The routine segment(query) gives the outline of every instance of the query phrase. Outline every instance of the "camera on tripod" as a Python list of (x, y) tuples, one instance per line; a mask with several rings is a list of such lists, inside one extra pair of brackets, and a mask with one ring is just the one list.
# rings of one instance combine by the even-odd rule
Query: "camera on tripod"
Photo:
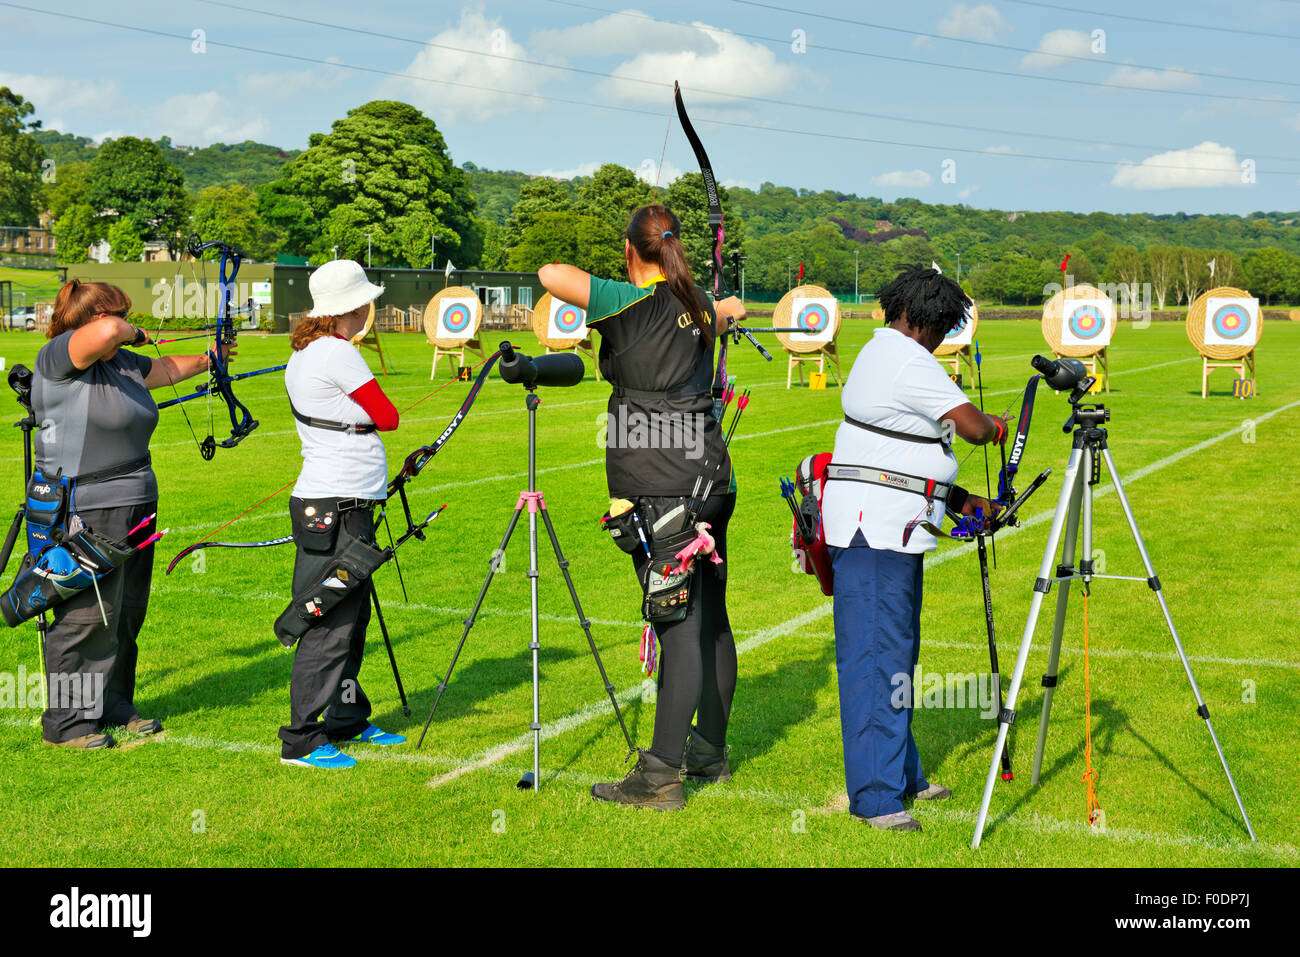
[(1063, 432), (1070, 433), (1076, 426), (1097, 427), (1110, 420), (1110, 410), (1100, 404), (1079, 404), (1084, 397), (1089, 394), (1096, 382), (1096, 377), (1087, 374), (1086, 367), (1078, 359), (1068, 358), (1049, 360), (1040, 355), (1034, 355), (1030, 364), (1042, 375), (1045, 382), (1056, 391), (1072, 390), (1068, 399), (1072, 412), (1063, 427)]

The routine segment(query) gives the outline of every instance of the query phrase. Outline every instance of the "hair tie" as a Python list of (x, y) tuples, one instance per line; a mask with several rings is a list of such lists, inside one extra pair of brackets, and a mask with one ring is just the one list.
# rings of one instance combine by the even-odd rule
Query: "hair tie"
[(673, 235), (672, 231), (663, 231), (661, 238), (667, 238)]

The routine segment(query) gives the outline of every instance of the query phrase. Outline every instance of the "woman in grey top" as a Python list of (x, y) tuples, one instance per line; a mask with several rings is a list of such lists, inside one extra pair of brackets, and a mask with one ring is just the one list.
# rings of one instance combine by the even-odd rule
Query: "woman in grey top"
[[(73, 495), (74, 511), (94, 532), (121, 542), (139, 543), (152, 534), (158, 495), (148, 449), (159, 411), (149, 392), (208, 371), (208, 355), (149, 358), (121, 348), (149, 344), (148, 334), (126, 321), (132, 303), (120, 289), (104, 283), (83, 283), (74, 279), (59, 289), (47, 342), (36, 357), (31, 400), (39, 427), (34, 440), (35, 465), (44, 476), (76, 477)], [(43, 739), (49, 745), (87, 749), (113, 746), (114, 740), (104, 729), (122, 726), (136, 734), (155, 734), (163, 727), (156, 718), (141, 718), (134, 703), (137, 640), (146, 614), (152, 575), (153, 548), (150, 544), (98, 582), (98, 588), (79, 592), (56, 606), (43, 642), (49, 704), (42, 717)]]

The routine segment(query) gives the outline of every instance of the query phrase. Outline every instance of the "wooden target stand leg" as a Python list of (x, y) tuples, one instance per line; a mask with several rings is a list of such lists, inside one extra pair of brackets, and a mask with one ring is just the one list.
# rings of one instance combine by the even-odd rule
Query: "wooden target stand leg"
[[(458, 350), (448, 350), (435, 345), (435, 354), (433, 360), (430, 379), (432, 380), (436, 379), (436, 372), (440, 359), (444, 357), (459, 363), (459, 366), (464, 366), (465, 362), (465, 349), (463, 346)], [(454, 365), (452, 370), (454, 376), (458, 367)]]
[[(1238, 378), (1256, 381), (1254, 350), (1239, 360), (1213, 360), (1203, 355), (1202, 393), (1202, 398), (1208, 398), (1208, 380), (1211, 373), (1218, 368), (1227, 368), (1235, 371)], [(1258, 395), (1257, 385), (1253, 395)]]

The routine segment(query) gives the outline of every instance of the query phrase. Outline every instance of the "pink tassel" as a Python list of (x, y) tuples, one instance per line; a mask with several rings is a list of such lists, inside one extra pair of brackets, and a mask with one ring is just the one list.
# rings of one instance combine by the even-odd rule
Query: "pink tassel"
[(640, 659), (643, 673), (649, 677), (654, 675), (657, 664), (657, 636), (651, 624), (646, 624), (641, 637), (640, 648)]

